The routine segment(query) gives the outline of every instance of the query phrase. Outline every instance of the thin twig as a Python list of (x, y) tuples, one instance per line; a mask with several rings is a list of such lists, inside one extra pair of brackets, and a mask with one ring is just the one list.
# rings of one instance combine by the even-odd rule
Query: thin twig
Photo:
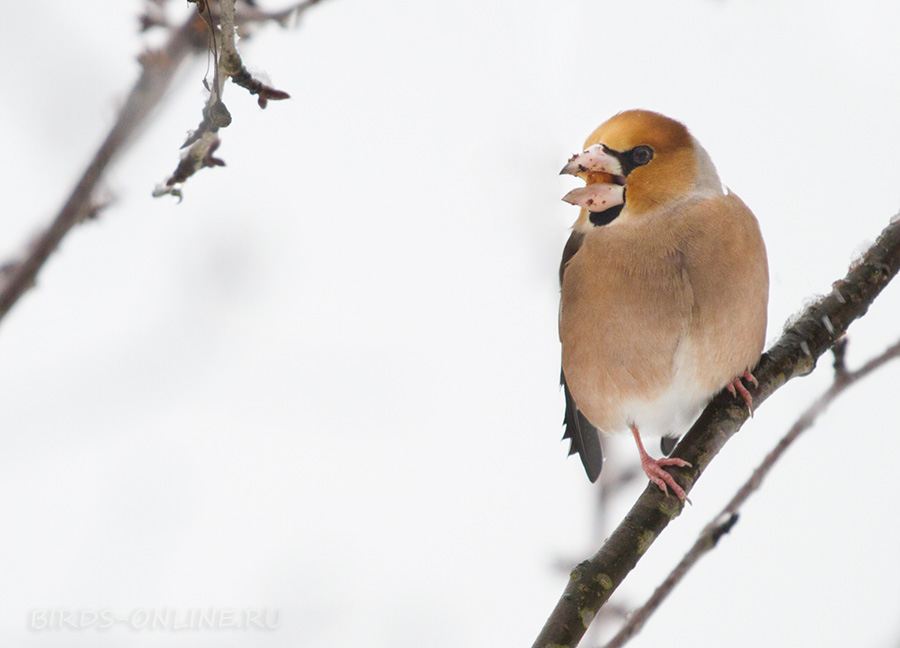
[[(235, 38), (236, 19), (235, 0), (220, 0), (215, 11), (212, 2), (207, 0), (188, 0), (198, 5), (198, 13), (206, 16), (214, 65), (213, 84), (206, 84), (210, 93), (199, 125), (188, 137), (182, 147), (184, 151), (174, 172), (160, 185), (155, 188), (152, 195), (156, 198), (167, 194), (182, 198), (181, 187), (186, 180), (203, 168), (226, 165), (223, 160), (213, 155), (220, 144), (218, 131), (229, 126), (233, 119), (223, 100), (224, 85), (227, 78), (253, 95), (257, 95), (258, 106), (265, 108), (269, 100), (280, 100), (290, 98), (289, 94), (268, 85), (253, 77), (244, 65), (236, 47)], [(245, 18), (250, 23), (267, 16), (283, 25), (284, 13), (267, 14), (256, 11)], [(307, 0), (296, 5), (288, 10), (291, 15), (297, 15), (321, 0)]]
[[(207, 49), (206, 28), (197, 11), (181, 27), (173, 30), (165, 46), (161, 49), (142, 56), (143, 69), (110, 131), (60, 210), (48, 227), (39, 234), (20, 258), (7, 261), (0, 266), (0, 320), (4, 318), (17, 301), (34, 285), (40, 269), (73, 226), (84, 220), (84, 215), (96, 211), (91, 204), (94, 191), (105, 171), (117, 153), (123, 150), (155, 106), (159, 103), (179, 67), (188, 55), (204, 53)], [(307, 0), (280, 12), (268, 13), (253, 8), (246, 13), (245, 23), (261, 22), (272, 20), (285, 24), (289, 16), (298, 15), (321, 0)], [(182, 161), (173, 176), (184, 174), (189, 165), (217, 166), (225, 163), (212, 155), (218, 144), (214, 132), (197, 160)], [(167, 25), (159, 16), (142, 20), (143, 28)], [(213, 114), (219, 124), (225, 118), (223, 114)]]
[(235, 0), (220, 0), (219, 4), (220, 12), (220, 21), (222, 37), (222, 46), (223, 54), (230, 52), (236, 52), (235, 43)]
[(643, 628), (644, 624), (687, 573), (703, 556), (714, 548), (722, 535), (728, 532), (738, 519), (740, 509), (749, 497), (757, 490), (768, 473), (797, 438), (814, 424), (817, 419), (842, 392), (891, 360), (900, 357), (900, 340), (855, 371), (849, 373), (844, 363), (846, 340), (844, 336), (834, 346), (835, 366), (835, 377), (830, 387), (804, 411), (787, 433), (766, 457), (723, 509), (702, 531), (694, 544), (663, 582), (643, 605), (635, 610), (613, 638), (603, 648), (620, 648)]
[[(253, 95), (257, 95), (258, 106), (265, 109), (269, 100), (283, 100), (291, 97), (288, 93), (277, 89), (255, 78), (245, 66), (235, 44), (235, 0), (220, 0), (221, 15), (222, 49), (221, 58), (222, 68), (235, 84), (246, 89)], [(298, 12), (310, 5), (298, 6), (293, 11)]]

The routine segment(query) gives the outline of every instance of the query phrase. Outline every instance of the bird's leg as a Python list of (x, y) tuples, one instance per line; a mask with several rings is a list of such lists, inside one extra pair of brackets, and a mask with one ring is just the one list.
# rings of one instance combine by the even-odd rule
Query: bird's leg
[(756, 387), (759, 385), (757, 380), (750, 371), (745, 371), (742, 375), (735, 377), (726, 387), (731, 394), (736, 397), (738, 392), (748, 407), (750, 417), (753, 417), (753, 410), (752, 397), (748, 390), (741, 382), (741, 378), (750, 382)]
[(637, 445), (640, 456), (641, 466), (648, 478), (661, 489), (668, 496), (667, 484), (680, 499), (686, 500), (686, 492), (675, 481), (672, 475), (663, 469), (663, 466), (691, 467), (690, 463), (679, 458), (665, 457), (655, 460), (647, 453), (642, 443), (637, 427), (633, 423), (630, 427)]

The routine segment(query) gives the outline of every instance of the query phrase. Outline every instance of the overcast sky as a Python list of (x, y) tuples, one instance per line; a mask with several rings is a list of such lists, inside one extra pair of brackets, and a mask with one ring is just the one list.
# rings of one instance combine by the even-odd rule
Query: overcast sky
[[(0, 597), (0, 636), (18, 646), (310, 646), (387, 648), (530, 645), (563, 590), (569, 567), (599, 548), (593, 531), (595, 491), (561, 439), (557, 318), (559, 254), (578, 210), (559, 199), (578, 182), (557, 172), (595, 126), (623, 108), (649, 108), (682, 120), (708, 150), (724, 182), (755, 211), (767, 242), (771, 274), (769, 341), (776, 339), (786, 319), (835, 281), (900, 208), (900, 5), (885, 2), (660, 0), (655, 2), (322, 0), (295, 29), (266, 28), (240, 46), (247, 64), (293, 96), (262, 111), (241, 89), (228, 85), (225, 100), (234, 117), (218, 152), (229, 166), (203, 171), (186, 184), (182, 204), (150, 193), (176, 166), (180, 142), (201, 117), (205, 58), (184, 69), (162, 108), (104, 180), (104, 195), (115, 201), (99, 220), (74, 230), (0, 328), (0, 398), (4, 442), (0, 460)], [(693, 646), (896, 646), (900, 636), (900, 536), (893, 474), (900, 446), (896, 399), (900, 362), (854, 388), (785, 457), (720, 546), (696, 568), (633, 645), (644, 646), (684, 632)], [(0, 159), (5, 206), (0, 221), (0, 259), (13, 258), (52, 217), (104, 136), (138, 72), (137, 53), (160, 37), (135, 33), (141, 2), (83, 3), (51, 0), (11, 5), (0, 49), (5, 72)], [(830, 357), (816, 373), (781, 389), (727, 445), (691, 493), (693, 504), (662, 535), (613, 599), (626, 607), (642, 602), (808, 403), (829, 384)], [(147, 631), (120, 622), (108, 629), (38, 631), (29, 626), (34, 614), (60, 609), (109, 611), (130, 620), (135, 610), (263, 610), (280, 615), (276, 629)], [(899, 337), (900, 287), (892, 285), (850, 333), (849, 363), (855, 367)], [(616, 524), (646, 484), (641, 479), (618, 495), (607, 516)], [(608, 439), (609, 462), (637, 464), (632, 440)]]

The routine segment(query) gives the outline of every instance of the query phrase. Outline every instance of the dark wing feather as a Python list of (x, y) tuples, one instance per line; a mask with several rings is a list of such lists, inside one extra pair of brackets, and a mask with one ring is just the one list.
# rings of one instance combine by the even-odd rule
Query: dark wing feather
[(561, 385), (565, 392), (566, 407), (564, 420), (565, 430), (563, 439), (569, 438), (571, 440), (569, 455), (578, 452), (590, 481), (596, 483), (602, 468), (603, 458), (599, 432), (587, 419), (577, 407), (565, 382), (565, 376), (561, 373)]
[[(578, 452), (590, 481), (595, 482), (598, 478), (602, 468), (603, 459), (598, 430), (587, 419), (577, 407), (566, 383), (564, 375), (561, 370), (560, 383), (564, 390), (566, 403), (564, 422), (565, 430), (563, 439), (569, 438), (571, 441), (569, 455)], [(565, 245), (559, 271), (560, 284), (562, 284), (566, 266), (570, 260), (578, 251), (583, 241), (584, 236), (583, 232), (573, 231)]]
[(560, 285), (562, 285), (565, 268), (569, 261), (579, 249), (583, 241), (584, 235), (582, 232), (577, 231), (573, 231), (565, 244), (559, 270), (559, 277)]

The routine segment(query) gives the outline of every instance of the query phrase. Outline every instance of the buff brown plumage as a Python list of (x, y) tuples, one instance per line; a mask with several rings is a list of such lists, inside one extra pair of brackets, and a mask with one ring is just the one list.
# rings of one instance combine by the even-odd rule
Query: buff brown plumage
[(600, 434), (632, 430), (645, 472), (652, 482), (684, 499), (685, 493), (664, 466), (686, 464), (678, 458), (651, 459), (642, 444), (641, 434), (676, 436), (686, 431), (712, 396), (725, 387), (741, 395), (752, 409), (751, 394), (741, 380), (756, 382), (750, 371), (757, 363), (765, 341), (768, 274), (766, 251), (755, 216), (741, 200), (723, 186), (706, 151), (681, 123), (652, 111), (634, 110), (617, 114), (594, 131), (584, 144), (584, 151), (572, 157), (561, 172), (585, 179), (586, 186), (569, 192), (564, 200), (582, 207), (561, 261), (560, 337), (562, 345), (562, 381), (566, 398), (566, 433), (592, 481), (598, 478), (602, 464)]

